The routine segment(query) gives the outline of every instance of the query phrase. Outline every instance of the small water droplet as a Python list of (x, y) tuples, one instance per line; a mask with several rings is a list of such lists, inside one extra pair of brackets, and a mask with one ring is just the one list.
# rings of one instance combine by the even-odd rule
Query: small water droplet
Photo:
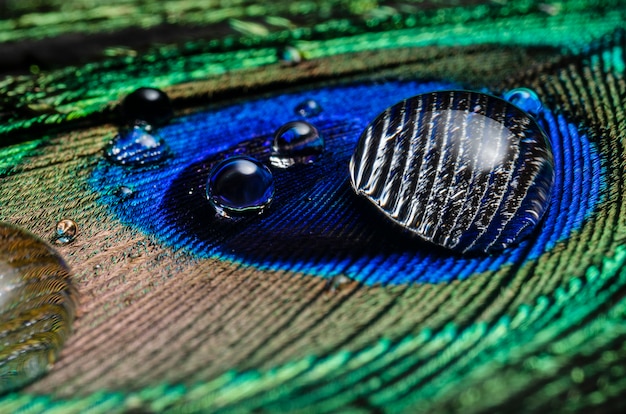
[(236, 156), (222, 161), (213, 168), (209, 176), (206, 189), (207, 198), (219, 216), (227, 218), (251, 214), (261, 214), (269, 207), (274, 195), (274, 182), (272, 173), (268, 168), (256, 159), (245, 156)]
[(154, 164), (162, 161), (167, 158), (170, 154), (169, 148), (163, 139), (159, 136), (150, 132), (150, 130), (141, 125), (137, 125), (132, 128), (122, 130), (109, 144), (105, 149), (105, 154), (108, 159), (115, 164), (137, 166)]
[(127, 199), (130, 198), (133, 194), (134, 193), (132, 189), (130, 187), (126, 186), (121, 186), (116, 190), (116, 194), (119, 198), (123, 199)]
[(56, 226), (56, 231), (55, 244), (68, 244), (74, 240), (78, 232), (78, 226), (73, 220), (69, 219), (63, 219), (58, 222)]
[(346, 288), (346, 287), (354, 282), (354, 280), (344, 275), (337, 275), (327, 280), (324, 290), (325, 290), (326, 294), (333, 294), (337, 292)]
[(279, 168), (287, 168), (295, 164), (307, 164), (314, 163), (324, 151), (324, 139), (320, 134), (316, 127), (305, 121), (293, 121), (283, 125), (275, 132), (270, 161), (273, 166)]
[(295, 109), (295, 113), (303, 117), (314, 117), (318, 115), (322, 112), (322, 108), (317, 101), (310, 99), (297, 105)]
[(121, 107), (122, 114), (125, 121), (129, 124), (138, 124), (145, 123), (156, 126), (166, 124), (172, 118), (173, 114), (171, 103), (166, 93), (156, 88), (142, 87), (129, 94), (123, 101)]
[(551, 16), (555, 16), (559, 14), (561, 12), (562, 6), (560, 5), (553, 5), (545, 3), (540, 3), (538, 6), (539, 10)]
[(277, 56), (280, 62), (287, 65), (295, 65), (302, 62), (303, 58), (301, 52), (296, 48), (292, 46), (286, 46), (277, 50)]
[(533, 90), (526, 88), (515, 88), (504, 93), (503, 98), (507, 101), (528, 113), (534, 116), (539, 114), (543, 106), (541, 101), (537, 94)]

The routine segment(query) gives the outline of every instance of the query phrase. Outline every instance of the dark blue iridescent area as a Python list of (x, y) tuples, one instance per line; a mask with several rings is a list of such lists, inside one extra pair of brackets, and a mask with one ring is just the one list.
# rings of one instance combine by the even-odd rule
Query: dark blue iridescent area
[[(434, 90), (458, 89), (459, 85), (441, 82), (432, 83), (407, 81), (333, 87), (279, 95), (179, 118), (158, 131), (172, 148), (173, 157), (157, 169), (129, 169), (103, 161), (94, 170), (90, 183), (120, 220), (156, 237), (171, 246), (185, 249), (200, 257), (218, 258), (266, 269), (285, 269), (328, 278), (342, 274), (369, 284), (377, 283), (440, 282), (466, 278), (475, 274), (536, 258), (570, 236), (589, 217), (600, 198), (602, 183), (601, 160), (595, 147), (579, 129), (563, 117), (542, 109), (541, 125), (550, 137), (555, 161), (556, 177), (551, 205), (539, 230), (519, 245), (492, 256), (465, 257), (417, 243), (389, 226), (385, 220), (364, 207), (349, 186), (348, 162), (359, 137), (368, 124), (384, 109), (405, 98)], [(217, 219), (205, 196), (205, 186), (212, 166), (230, 155), (250, 155), (264, 162), (269, 159), (274, 131), (287, 122), (294, 120), (293, 108), (306, 99), (314, 99), (325, 109), (313, 122), (325, 139), (325, 153), (314, 164), (274, 170), (275, 199), (266, 214), (233, 221)], [(120, 185), (133, 188), (133, 197), (125, 200), (116, 195)]]

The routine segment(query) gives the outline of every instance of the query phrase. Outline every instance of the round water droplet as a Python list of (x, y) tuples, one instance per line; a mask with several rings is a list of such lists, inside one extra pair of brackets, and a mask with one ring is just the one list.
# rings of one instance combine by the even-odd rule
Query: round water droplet
[(277, 56), (280, 62), (286, 65), (295, 65), (300, 63), (303, 59), (301, 52), (296, 48), (292, 46), (286, 46), (277, 50)]
[(539, 114), (543, 106), (541, 101), (537, 94), (533, 90), (526, 88), (515, 88), (504, 93), (503, 98), (514, 105), (534, 116)]
[(70, 334), (77, 302), (77, 294), (71, 283), (71, 275), (62, 258), (46, 243), (25, 230), (7, 223), (0, 223), (0, 314), (0, 331), (3, 337), (0, 346), (0, 393), (8, 392), (31, 382), (48, 371), (56, 359), (65, 341)]
[(122, 165), (138, 166), (154, 164), (158, 163), (166, 159), (170, 154), (169, 148), (163, 139), (159, 136), (150, 132), (150, 130), (144, 126), (137, 125), (132, 128), (123, 130), (113, 139), (105, 149), (105, 156), (112, 162)]
[(126, 199), (130, 198), (133, 194), (133, 190), (130, 187), (126, 186), (122, 186), (118, 187), (115, 193), (120, 199)]
[(72, 220), (68, 219), (63, 219), (58, 222), (56, 226), (56, 232), (55, 243), (60, 244), (67, 244), (73, 241), (77, 235), (78, 231), (78, 227), (76, 223)]
[(305, 121), (293, 121), (283, 125), (275, 132), (270, 159), (271, 164), (278, 168), (287, 168), (295, 164), (307, 164), (314, 163), (324, 151), (324, 139), (320, 134), (316, 127)]
[(142, 87), (129, 94), (123, 101), (121, 107), (122, 115), (125, 121), (129, 124), (140, 124), (145, 123), (157, 126), (165, 124), (172, 118), (173, 114), (171, 103), (166, 93), (156, 88)]
[(268, 208), (273, 198), (274, 192), (274, 182), (272, 173), (267, 167), (254, 158), (243, 156), (236, 156), (222, 161), (215, 166), (210, 173), (206, 188), (207, 198), (217, 213), (223, 217), (239, 216), (253, 213), (260, 214)]
[(372, 203), (387, 217), (421, 239), (443, 247), (463, 252), (491, 252), (516, 244), (533, 231), (548, 208), (554, 179), (553, 157), (547, 137), (533, 118), (517, 107), (500, 98), (476, 92), (460, 91), (440, 91), (409, 98), (385, 110), (363, 131), (350, 162), (350, 172), (353, 189)]
[(349, 285), (355, 285), (354, 280), (346, 276), (342, 275), (337, 275), (326, 281), (325, 290), (328, 293), (334, 293), (345, 288)]
[(295, 113), (303, 117), (314, 117), (318, 115), (322, 112), (322, 108), (317, 101), (309, 99), (297, 105), (295, 109)]

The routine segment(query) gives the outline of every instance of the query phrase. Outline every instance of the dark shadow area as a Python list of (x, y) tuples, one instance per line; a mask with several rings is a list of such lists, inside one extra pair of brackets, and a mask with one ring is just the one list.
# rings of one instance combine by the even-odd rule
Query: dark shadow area
[(297, 165), (287, 169), (272, 168), (276, 187), (275, 200), (265, 214), (229, 219), (217, 217), (205, 197), (206, 183), (212, 167), (221, 160), (230, 156), (246, 154), (269, 164), (271, 137), (260, 137), (190, 165), (174, 180), (167, 193), (163, 206), (166, 221), (177, 234), (177, 238), (200, 254), (226, 253), (257, 263), (267, 263), (275, 261), (331, 261), (338, 258), (352, 258), (389, 253), (428, 252), (429, 256), (448, 257), (454, 253), (421, 242), (387, 219), (372, 206), (355, 195), (349, 182), (348, 163), (354, 144), (341, 139), (349, 125), (318, 125), (326, 140), (326, 152), (315, 164)]

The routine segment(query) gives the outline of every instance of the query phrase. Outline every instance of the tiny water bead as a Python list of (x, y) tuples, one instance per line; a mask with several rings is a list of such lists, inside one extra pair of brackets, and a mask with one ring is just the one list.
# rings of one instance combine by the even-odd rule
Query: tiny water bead
[(131, 197), (133, 195), (134, 191), (130, 187), (126, 186), (119, 186), (115, 192), (116, 195), (121, 199), (127, 199)]
[(390, 107), (377, 117), (362, 134), (350, 162), (351, 183), (354, 190), (373, 204), (389, 219), (423, 240), (442, 247), (462, 252), (486, 252), (497, 251), (516, 244), (533, 231), (548, 208), (554, 179), (553, 155), (547, 137), (533, 118), (517, 107), (500, 98), (476, 92), (460, 91), (439, 91), (415, 96)]
[(295, 114), (304, 117), (314, 117), (320, 114), (323, 110), (320, 104), (314, 100), (310, 99), (298, 104), (295, 108)]
[(503, 99), (534, 116), (537, 116), (540, 112), (543, 106), (541, 101), (537, 94), (533, 90), (526, 88), (515, 88), (504, 93)]
[(122, 103), (121, 107), (122, 115), (126, 123), (130, 124), (145, 123), (156, 126), (164, 125), (172, 118), (173, 112), (170, 100), (166, 93), (156, 88), (142, 87), (126, 96)]
[(60, 244), (67, 244), (71, 242), (76, 238), (78, 231), (78, 226), (73, 220), (69, 219), (63, 219), (58, 222), (56, 226), (55, 243)]
[(263, 164), (254, 158), (245, 156), (237, 156), (220, 161), (212, 170), (209, 176), (206, 189), (206, 196), (218, 215), (227, 218), (251, 214), (261, 214), (269, 207), (274, 196), (274, 180), (271, 171)]
[(277, 52), (277, 57), (282, 64), (287, 65), (295, 65), (301, 63), (303, 59), (301, 52), (296, 48), (292, 46), (285, 46), (278, 49)]
[(297, 164), (307, 164), (314, 163), (324, 151), (325, 140), (314, 125), (304, 121), (295, 121), (286, 123), (275, 132), (272, 147), (272, 152), (270, 156), (270, 162), (274, 167), (281, 168), (287, 168)]
[(111, 162), (122, 165), (139, 166), (155, 164), (161, 162), (171, 155), (169, 148), (163, 139), (154, 133), (144, 125), (137, 125), (129, 129), (121, 130), (117, 136), (113, 139), (105, 149), (105, 155)]
[(2, 337), (0, 344), (0, 394), (14, 390), (31, 382), (48, 371), (56, 359), (65, 341), (70, 334), (77, 304), (77, 293), (71, 282), (71, 275), (63, 260), (48, 244), (25, 230), (13, 225), (0, 222), (0, 309), (0, 330)]
[(345, 289), (349, 286), (353, 287), (358, 284), (356, 281), (344, 275), (337, 275), (327, 280), (325, 285), (324, 290), (327, 295), (334, 294), (340, 291)]

